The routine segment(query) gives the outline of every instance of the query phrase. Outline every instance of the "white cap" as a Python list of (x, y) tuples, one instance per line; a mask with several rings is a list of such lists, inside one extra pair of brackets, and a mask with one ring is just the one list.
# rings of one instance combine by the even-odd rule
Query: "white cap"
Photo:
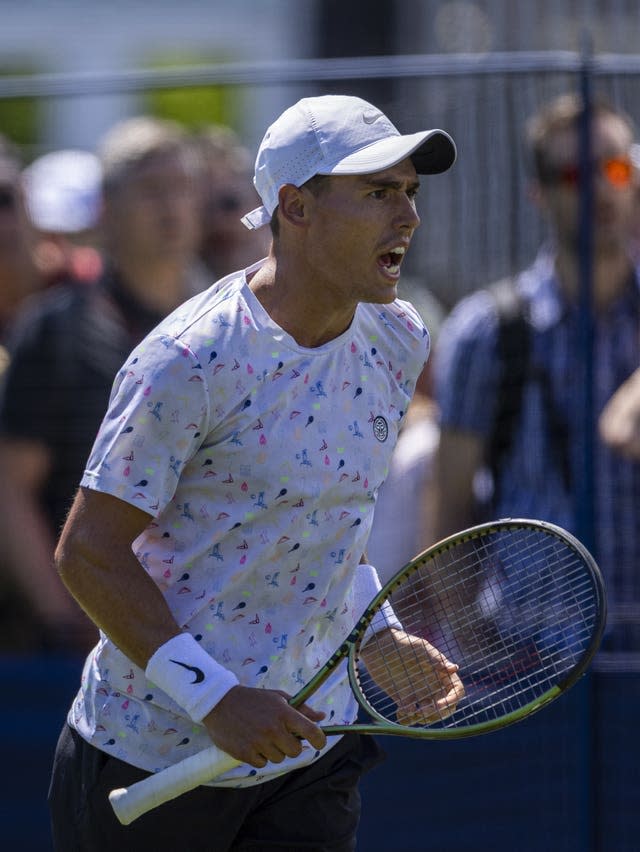
[(37, 159), (23, 171), (23, 177), (27, 207), (33, 224), (41, 231), (57, 233), (79, 233), (95, 226), (99, 217), (101, 192), (101, 167), (97, 156), (87, 151), (70, 149), (51, 152)]
[(410, 156), (419, 175), (445, 172), (456, 160), (456, 148), (452, 138), (442, 130), (432, 129), (403, 136), (378, 108), (357, 97), (336, 95), (302, 99), (283, 113), (268, 129), (259, 148), (255, 166), (254, 185), (263, 202), (262, 206), (246, 214), (242, 220), (248, 229), (259, 228), (268, 223), (278, 203), (279, 189), (288, 183), (299, 187), (315, 175), (351, 175), (375, 173), (395, 165)]

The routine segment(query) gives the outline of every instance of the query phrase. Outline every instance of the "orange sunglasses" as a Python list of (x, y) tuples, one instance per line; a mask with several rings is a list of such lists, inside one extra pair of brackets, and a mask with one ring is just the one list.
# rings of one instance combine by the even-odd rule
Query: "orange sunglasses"
[[(597, 172), (605, 178), (613, 187), (621, 189), (627, 188), (631, 184), (633, 172), (633, 165), (630, 158), (622, 156), (602, 159), (595, 161), (592, 165), (592, 174)], [(577, 187), (580, 181), (581, 173), (580, 165), (568, 165), (554, 169), (549, 169), (544, 177), (544, 182), (558, 184), (570, 188)]]

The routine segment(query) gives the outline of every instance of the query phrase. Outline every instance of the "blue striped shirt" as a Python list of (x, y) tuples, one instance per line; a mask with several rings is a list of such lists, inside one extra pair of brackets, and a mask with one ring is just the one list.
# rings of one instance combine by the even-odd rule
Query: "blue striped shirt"
[[(630, 278), (629, 285), (605, 311), (593, 319), (593, 410), (586, 416), (581, 376), (584, 359), (581, 355), (581, 320), (578, 306), (568, 303), (559, 292), (550, 253), (542, 252), (531, 267), (517, 277), (517, 288), (528, 303), (532, 328), (530, 366), (535, 373), (544, 372), (560, 422), (566, 423), (568, 438), (562, 449), (571, 475), (565, 480), (557, 451), (558, 444), (548, 427), (548, 409), (539, 380), (526, 379), (520, 412), (508, 451), (500, 468), (494, 517), (529, 517), (551, 521), (580, 536), (577, 508), (577, 487), (584, 465), (585, 437), (592, 429), (595, 527), (588, 542), (605, 576), (611, 613), (609, 647), (640, 652), (640, 464), (627, 460), (610, 450), (597, 435), (597, 418), (615, 390), (640, 364), (640, 285), (638, 272)], [(450, 314), (441, 331), (435, 363), (435, 383), (442, 427), (474, 433), (487, 438), (491, 435), (502, 371), (497, 351), (498, 323), (494, 300), (486, 291), (479, 291), (461, 301)]]

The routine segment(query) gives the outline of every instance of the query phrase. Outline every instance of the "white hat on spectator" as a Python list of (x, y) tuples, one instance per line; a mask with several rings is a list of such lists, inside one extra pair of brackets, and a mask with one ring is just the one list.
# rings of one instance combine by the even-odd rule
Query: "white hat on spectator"
[(336, 95), (326, 95), (301, 100), (285, 111), (268, 129), (259, 148), (255, 166), (254, 184), (264, 204), (242, 217), (242, 222), (250, 229), (261, 227), (269, 222), (278, 202), (279, 189), (288, 183), (299, 187), (315, 175), (357, 175), (383, 171), (410, 156), (419, 174), (433, 174), (446, 171), (455, 161), (456, 149), (452, 138), (442, 130), (434, 129), (403, 135), (377, 107), (357, 97)]
[(49, 153), (37, 159), (23, 171), (23, 178), (27, 207), (32, 221), (36, 228), (44, 232), (63, 233), (77, 233), (91, 229), (97, 224), (101, 203), (101, 166), (97, 156), (87, 151), (68, 149)]

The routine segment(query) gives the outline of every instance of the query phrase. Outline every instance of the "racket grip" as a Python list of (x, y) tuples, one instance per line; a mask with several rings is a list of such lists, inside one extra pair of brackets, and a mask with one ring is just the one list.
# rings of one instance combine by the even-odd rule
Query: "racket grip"
[(116, 815), (121, 824), (127, 825), (149, 811), (205, 783), (237, 766), (242, 763), (217, 747), (212, 746), (200, 752), (125, 788), (113, 789), (109, 795), (109, 800)]

